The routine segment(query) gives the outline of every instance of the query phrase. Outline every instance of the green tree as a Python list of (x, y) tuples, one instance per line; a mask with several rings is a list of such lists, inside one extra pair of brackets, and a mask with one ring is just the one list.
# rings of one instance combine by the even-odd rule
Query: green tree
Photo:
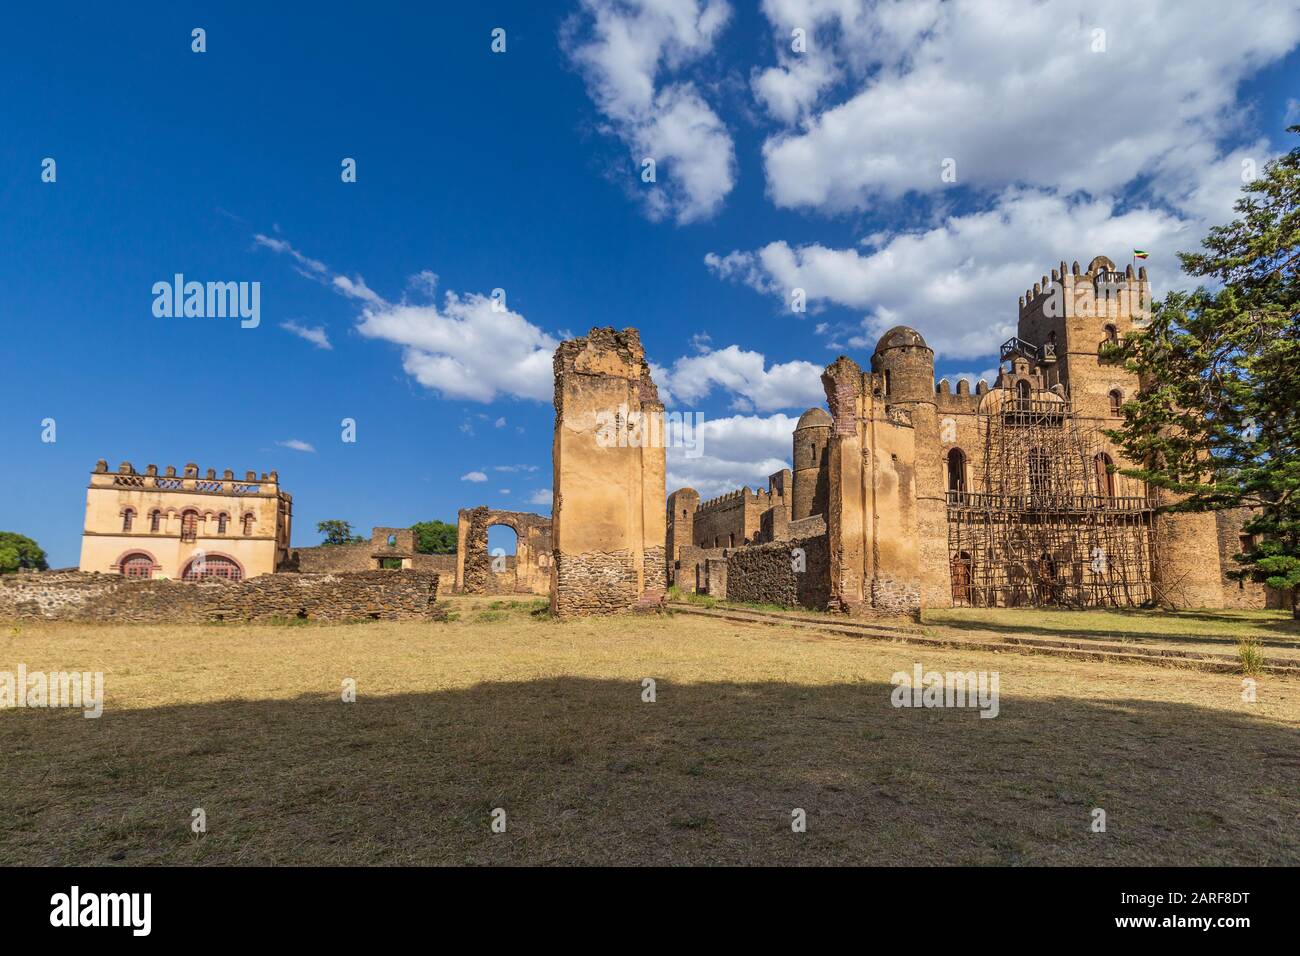
[(37, 570), (48, 570), (46, 554), (33, 539), (14, 532), (0, 532), (0, 573), (13, 573), (22, 568)]
[(415, 523), (411, 528), (416, 534), (416, 550), (421, 553), (436, 554), (451, 554), (457, 551), (457, 526), (437, 520)]
[[(1245, 506), (1253, 510), (1243, 530), (1255, 544), (1237, 557), (1236, 577), (1262, 581), (1300, 596), (1300, 314), (1300, 147), (1266, 164), (1262, 176), (1246, 184), (1230, 224), (1213, 228), (1202, 243), (1204, 252), (1179, 254), (1186, 273), (1218, 282), (1216, 288), (1172, 293), (1155, 306), (1149, 327), (1129, 334), (1113, 352), (1141, 377), (1142, 391), (1124, 406), (1125, 426), (1111, 433), (1130, 460), (1142, 466), (1123, 472), (1175, 493), (1176, 501), (1164, 511), (1209, 511)], [(1300, 618), (1300, 604), (1293, 604), (1293, 614)]]
[(318, 522), (317, 531), (324, 535), (323, 545), (338, 545), (362, 543), (367, 539), (361, 536), (353, 534), (350, 523), (342, 520), (331, 519)]

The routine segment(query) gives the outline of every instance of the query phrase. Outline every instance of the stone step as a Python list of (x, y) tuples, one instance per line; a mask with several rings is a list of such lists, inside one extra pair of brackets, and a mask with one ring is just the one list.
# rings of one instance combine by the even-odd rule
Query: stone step
[[(1033, 654), (1047, 654), (1078, 659), (1130, 661), (1230, 673), (1241, 672), (1240, 662), (1231, 655), (1192, 652), (1171, 648), (1136, 648), (1132, 645), (1112, 644), (1060, 637), (995, 637), (979, 639), (924, 635), (920, 632), (852, 620), (816, 619), (803, 615), (745, 609), (710, 609), (677, 602), (668, 605), (673, 612), (712, 617), (736, 622), (788, 627), (877, 640), (886, 640), (924, 646)], [(1267, 673), (1300, 676), (1300, 663), (1278, 658), (1265, 658), (1261, 669)]]

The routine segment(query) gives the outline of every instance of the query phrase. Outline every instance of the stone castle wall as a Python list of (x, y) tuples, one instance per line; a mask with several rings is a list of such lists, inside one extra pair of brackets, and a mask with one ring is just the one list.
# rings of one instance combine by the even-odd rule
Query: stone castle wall
[(426, 620), (434, 617), (439, 575), (424, 570), (350, 572), (265, 575), (237, 582), (214, 578), (193, 583), (166, 579), (142, 579), (77, 571), (25, 573), (0, 576), (0, 620), (27, 620), (38, 619), (95, 623), (197, 623), (217, 621), (266, 621), (289, 618), (334, 622), (365, 620)]
[[(817, 537), (796, 539), (729, 551), (726, 561), (726, 597), (727, 601), (773, 604), (789, 607), (803, 607), (821, 610), (827, 607), (830, 597), (830, 569), (828, 540), (824, 534)], [(799, 563), (795, 549), (802, 549), (803, 570), (798, 570)]]

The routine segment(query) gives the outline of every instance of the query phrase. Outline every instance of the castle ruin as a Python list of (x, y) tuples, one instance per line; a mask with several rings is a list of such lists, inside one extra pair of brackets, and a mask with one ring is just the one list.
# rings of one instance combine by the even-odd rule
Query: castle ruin
[(1111, 607), (1153, 604), (1207, 608), (1289, 606), (1289, 597), (1257, 584), (1229, 579), (1245, 515), (1237, 512), (1173, 514), (1156, 511), (1162, 499), (1143, 484), (1118, 473), (1131, 466), (1104, 432), (1122, 426), (1122, 404), (1140, 388), (1136, 376), (1106, 356), (1106, 346), (1149, 320), (1150, 291), (1145, 268), (1120, 270), (1102, 255), (1083, 268), (1061, 264), (1020, 298), (1017, 335), (1002, 344), (996, 382), (934, 381), (934, 353), (916, 330), (899, 326), (880, 337), (867, 370), (842, 355), (821, 375), (831, 415), (814, 408), (802, 415), (793, 435), (793, 469), (769, 477), (767, 490), (742, 489), (705, 502), (689, 487), (671, 493), (668, 510), (671, 580), (680, 587), (738, 599), (916, 617), (922, 607), (977, 606)]

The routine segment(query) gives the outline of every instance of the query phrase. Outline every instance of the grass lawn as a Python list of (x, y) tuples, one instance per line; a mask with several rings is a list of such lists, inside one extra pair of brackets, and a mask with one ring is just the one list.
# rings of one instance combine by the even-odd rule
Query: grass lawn
[[(0, 670), (103, 670), (107, 701), (102, 719), (86, 720), (78, 710), (0, 710), (0, 864), (489, 864), (493, 863), (964, 864), (1299, 864), (1300, 855), (1300, 679), (1258, 677), (1258, 701), (1243, 703), (1241, 676), (1151, 666), (912, 646), (676, 615), (556, 622), (534, 611), (545, 602), (454, 598), (455, 619), (446, 623), (370, 623), (338, 626), (97, 626), (44, 624), (0, 627)], [(982, 720), (976, 710), (893, 708), (890, 676), (919, 662), (928, 670), (998, 671), (1001, 714)], [(1091, 833), (1093, 807), (1107, 811), (1107, 832)], [(507, 832), (491, 833), (490, 813), (506, 810)], [(807, 812), (807, 833), (790, 831), (795, 807)], [(207, 833), (191, 833), (191, 812), (206, 811)], [(341, 701), (343, 679), (356, 679), (357, 702)], [(656, 680), (656, 702), (642, 702), (644, 678)]]

